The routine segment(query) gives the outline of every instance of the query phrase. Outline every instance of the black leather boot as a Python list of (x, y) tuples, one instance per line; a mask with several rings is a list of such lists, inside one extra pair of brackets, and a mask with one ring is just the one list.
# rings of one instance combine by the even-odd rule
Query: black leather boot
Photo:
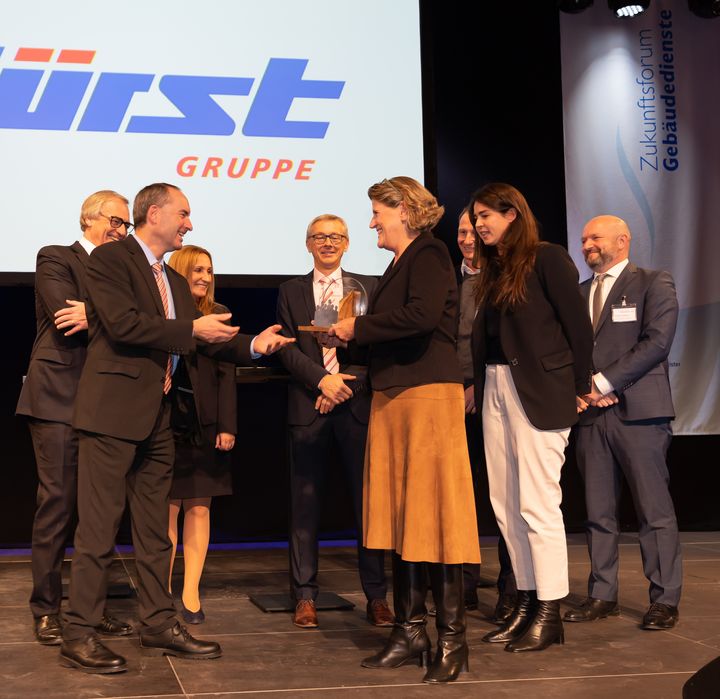
[(512, 613), (504, 623), (497, 629), (485, 635), (482, 640), (489, 643), (508, 643), (521, 637), (531, 623), (537, 610), (538, 601), (535, 590), (517, 590), (517, 601)]
[(395, 617), (393, 628), (383, 650), (376, 654), (363, 660), (360, 665), (367, 668), (395, 668), (410, 662), (417, 662), (419, 666), (425, 667), (429, 664), (431, 645), (426, 630), (426, 617), (427, 613), (425, 602), (427, 588), (425, 564), (403, 561), (398, 554), (393, 554), (393, 598)]
[(468, 671), (468, 647), (465, 637), (465, 608), (463, 592), (463, 573), (461, 564), (452, 565), (431, 563), (428, 567), (430, 575), (430, 582), (436, 609), (436, 623), (438, 634), (438, 648), (433, 661), (423, 680), (426, 683), (442, 683), (454, 681), (462, 671)]
[(543, 650), (554, 643), (564, 643), (564, 632), (559, 610), (559, 600), (539, 600), (536, 615), (532, 622), (526, 629), (522, 636), (511, 642), (505, 647), (505, 651), (514, 652), (537, 651)]

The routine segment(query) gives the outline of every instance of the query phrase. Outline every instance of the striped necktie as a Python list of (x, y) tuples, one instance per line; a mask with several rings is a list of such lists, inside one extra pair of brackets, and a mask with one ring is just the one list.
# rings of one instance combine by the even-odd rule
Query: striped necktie
[[(168, 296), (163, 274), (163, 262), (157, 262), (152, 265), (152, 268), (161, 298), (164, 310), (165, 318), (169, 318), (169, 307)], [(168, 394), (172, 384), (172, 355), (168, 354), (163, 390), (164, 394)]]
[[(326, 370), (331, 374), (337, 374), (339, 370), (339, 365), (335, 348), (323, 348), (323, 363)], [(333, 292), (333, 287), (337, 280), (328, 278), (319, 280), (320, 285), (325, 287), (321, 296), (320, 301), (321, 306), (330, 300)]]

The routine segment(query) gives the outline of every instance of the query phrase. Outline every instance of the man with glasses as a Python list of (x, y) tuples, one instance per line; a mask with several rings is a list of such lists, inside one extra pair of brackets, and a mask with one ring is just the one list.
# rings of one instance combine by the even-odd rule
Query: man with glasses
[[(81, 239), (69, 246), (54, 245), (41, 248), (37, 256), (35, 287), (37, 333), (32, 352), (28, 371), (15, 413), (27, 416), (35, 453), (38, 476), (37, 507), (33, 524), (31, 565), (33, 585), (30, 601), (36, 639), (43, 645), (58, 645), (61, 641), (60, 611), (62, 595), (61, 567), (77, 496), (78, 437), (71, 425), (73, 406), (81, 371), (85, 361), (88, 337), (84, 302), (86, 266), (94, 249), (98, 246), (125, 238), (130, 227), (127, 199), (116, 192), (104, 190), (90, 195), (83, 203), (80, 216)], [(122, 636), (133, 632), (129, 625), (104, 615), (97, 630), (106, 635)]]
[(376, 626), (391, 626), (394, 619), (387, 605), (383, 552), (366, 549), (359, 544), (362, 533), (362, 496), (364, 455), (371, 396), (367, 384), (367, 366), (345, 365), (342, 351), (323, 349), (311, 332), (298, 332), (298, 326), (310, 325), (318, 307), (337, 308), (347, 289), (343, 289), (343, 280), (352, 279), (360, 283), (369, 296), (378, 282), (375, 278), (344, 272), (339, 265), (349, 245), (347, 226), (340, 216), (325, 214), (312, 219), (306, 231), (306, 246), (314, 261), (314, 270), (280, 285), (278, 303), (278, 322), (288, 335), (297, 339), (297, 343), (286, 348), (278, 355), (292, 378), (288, 393), (288, 418), (291, 440), (291, 484), (290, 559), (292, 591), (296, 604), (293, 623), (300, 628), (316, 628), (318, 624), (315, 602), (317, 598), (319, 494), (331, 454), (337, 457), (351, 491), (358, 542), (359, 575), (367, 600), (367, 619)]

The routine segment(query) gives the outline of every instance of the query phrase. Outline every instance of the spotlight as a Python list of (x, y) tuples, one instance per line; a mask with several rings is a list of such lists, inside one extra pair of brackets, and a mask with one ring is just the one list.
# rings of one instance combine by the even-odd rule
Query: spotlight
[(558, 0), (557, 3), (558, 10), (563, 12), (575, 14), (583, 11), (593, 4), (593, 0)]
[(648, 8), (650, 3), (649, 0), (639, 0), (635, 2), (630, 2), (626, 0), (608, 0), (608, 6), (615, 14), (616, 18), (630, 18), (643, 12)]
[(702, 18), (714, 18), (720, 16), (720, 0), (689, 0), (688, 3), (689, 8), (692, 13)]

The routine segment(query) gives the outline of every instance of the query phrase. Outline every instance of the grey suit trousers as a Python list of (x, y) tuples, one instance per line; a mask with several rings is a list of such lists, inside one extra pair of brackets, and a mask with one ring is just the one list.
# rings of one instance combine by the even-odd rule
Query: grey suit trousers
[(668, 488), (669, 478), (666, 462), (666, 454), (672, 435), (669, 420), (665, 418), (637, 421), (622, 421), (612, 407), (600, 412), (593, 423), (578, 426), (576, 448), (578, 465), (584, 480), (588, 519), (587, 532), (591, 564), (588, 588), (589, 597), (613, 602), (618, 599), (619, 530), (617, 513), (620, 496), (622, 474), (626, 478), (632, 495), (639, 526), (639, 540), (645, 575), (650, 582), (649, 591), (650, 601), (677, 607), (681, 595), (682, 567), (678, 530), (674, 507)]

